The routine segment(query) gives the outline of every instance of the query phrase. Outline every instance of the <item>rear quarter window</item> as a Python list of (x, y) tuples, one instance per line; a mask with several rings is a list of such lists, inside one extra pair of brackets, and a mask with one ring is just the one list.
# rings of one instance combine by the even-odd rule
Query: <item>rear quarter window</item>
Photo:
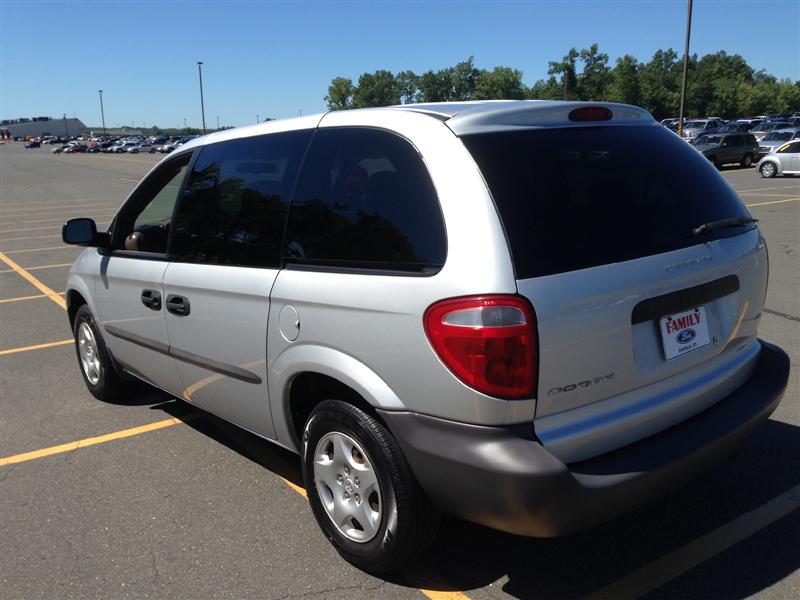
[(746, 209), (735, 193), (703, 155), (669, 131), (655, 124), (636, 126), (603, 126), (541, 129), (477, 134), (461, 138), (475, 159), (490, 189), (506, 231), (518, 279), (549, 275), (629, 260), (676, 250), (710, 240), (739, 234), (747, 228), (718, 229), (700, 240), (689, 233), (701, 224), (737, 216), (748, 216)]
[(436, 193), (426, 167), (416, 149), (404, 138), (382, 130), (363, 128), (332, 128), (319, 130), (315, 135), (301, 171), (290, 209), (284, 253), (286, 263), (415, 272), (435, 272), (444, 264), (446, 249), (445, 229)]

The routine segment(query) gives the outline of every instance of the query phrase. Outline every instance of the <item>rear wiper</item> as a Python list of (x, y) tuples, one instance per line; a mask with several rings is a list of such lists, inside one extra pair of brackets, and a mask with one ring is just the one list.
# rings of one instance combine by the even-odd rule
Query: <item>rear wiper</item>
[(690, 235), (694, 236), (698, 236), (717, 229), (733, 227), (759, 222), (757, 221), (759, 220), (751, 217), (739, 216), (706, 223), (695, 228), (690, 231)]

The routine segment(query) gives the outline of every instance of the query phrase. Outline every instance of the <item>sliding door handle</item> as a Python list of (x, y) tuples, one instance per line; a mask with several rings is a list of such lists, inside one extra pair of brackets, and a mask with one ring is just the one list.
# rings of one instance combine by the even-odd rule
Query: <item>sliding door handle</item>
[(186, 316), (190, 314), (190, 303), (187, 297), (171, 294), (167, 296), (166, 303), (166, 309), (171, 313), (181, 316)]

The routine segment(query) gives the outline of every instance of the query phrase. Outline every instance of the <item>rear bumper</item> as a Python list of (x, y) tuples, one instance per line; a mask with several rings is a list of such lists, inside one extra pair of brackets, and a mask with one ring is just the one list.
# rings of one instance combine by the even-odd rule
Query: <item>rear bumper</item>
[(380, 412), (395, 435), (417, 478), (433, 503), (444, 512), (496, 529), (517, 534), (541, 537), (564, 535), (587, 528), (630, 510), (690, 479), (734, 450), (772, 413), (779, 403), (788, 381), (789, 359), (782, 349), (762, 341), (758, 362), (750, 379), (736, 391), (707, 410), (661, 433), (613, 452), (588, 460), (567, 465), (548, 452), (540, 443), (518, 437), (505, 428), (470, 425), (407, 412)]

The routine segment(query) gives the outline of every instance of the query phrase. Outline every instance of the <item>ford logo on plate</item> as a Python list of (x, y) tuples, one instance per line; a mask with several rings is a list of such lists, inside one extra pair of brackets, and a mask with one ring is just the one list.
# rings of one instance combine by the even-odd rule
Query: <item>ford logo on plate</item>
[(693, 340), (696, 336), (695, 330), (691, 328), (687, 328), (679, 333), (676, 337), (677, 341), (682, 344), (685, 344)]

